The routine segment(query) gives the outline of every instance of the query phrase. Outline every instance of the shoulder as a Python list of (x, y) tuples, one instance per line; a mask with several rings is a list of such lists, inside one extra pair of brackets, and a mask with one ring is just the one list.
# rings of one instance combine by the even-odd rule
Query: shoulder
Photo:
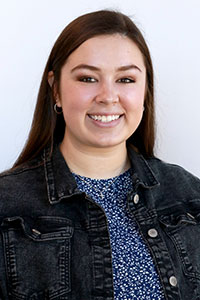
[(160, 191), (167, 193), (165, 194), (176, 196), (182, 198), (200, 198), (200, 179), (182, 167), (178, 165), (165, 162), (159, 158), (153, 157), (155, 158), (150, 158), (146, 160), (148, 164), (155, 176), (160, 185)]
[[(30, 161), (23, 165), (19, 166), (15, 168), (12, 168), (1, 173), (0, 174), (0, 199), (4, 198), (5, 195), (10, 198), (11, 195), (15, 195), (18, 194), (20, 188), (21, 191), (27, 187), (32, 186), (38, 182), (40, 177), (42, 178), (44, 168), (43, 165), (43, 161), (41, 158), (37, 158)], [(37, 182), (36, 178), (38, 178)]]
[(154, 158), (150, 158), (146, 159), (147, 162), (154, 172), (155, 175), (161, 179), (163, 178), (168, 179), (172, 179), (172, 178), (176, 179), (187, 180), (193, 180), (200, 183), (200, 179), (187, 170), (181, 166), (179, 165), (166, 162), (156, 157), (152, 157)]
[(131, 147), (128, 147), (128, 151), (132, 166), (134, 167), (135, 171), (144, 182), (144, 186), (149, 187), (159, 186), (164, 192), (169, 191), (175, 190), (179, 192), (180, 191), (187, 191), (189, 193), (193, 191), (197, 191), (200, 195), (200, 179), (182, 167), (178, 165), (166, 162), (156, 157), (145, 157), (140, 153)]
[(39, 156), (19, 166), (11, 168), (0, 173), (0, 180), (2, 180), (4, 178), (8, 178), (14, 176), (15, 176), (28, 172), (37, 168), (44, 164), (44, 161), (42, 155)]

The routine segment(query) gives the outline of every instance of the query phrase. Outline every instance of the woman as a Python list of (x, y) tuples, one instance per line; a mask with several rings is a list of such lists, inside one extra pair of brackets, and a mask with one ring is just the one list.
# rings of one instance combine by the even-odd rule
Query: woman
[(98, 11), (81, 16), (67, 26), (57, 40), (52, 50), (43, 75), (31, 130), (26, 146), (12, 169), (1, 174), (0, 181), (1, 240), (0, 247), (0, 277), (1, 299), (68, 299), (72, 300), (151, 299), (195, 300), (200, 299), (200, 243), (198, 238), (200, 213), (200, 181), (180, 167), (167, 164), (154, 157), (154, 104), (153, 71), (150, 55), (142, 34), (130, 19), (121, 13), (110, 11)]

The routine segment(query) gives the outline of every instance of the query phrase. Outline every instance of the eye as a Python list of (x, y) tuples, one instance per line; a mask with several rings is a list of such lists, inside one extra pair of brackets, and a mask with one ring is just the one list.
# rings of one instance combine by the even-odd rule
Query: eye
[(94, 78), (89, 76), (83, 76), (79, 78), (79, 81), (84, 82), (88, 82), (92, 83), (98, 81)]
[(117, 81), (120, 83), (133, 83), (136, 81), (130, 78), (126, 77), (124, 78), (122, 78)]

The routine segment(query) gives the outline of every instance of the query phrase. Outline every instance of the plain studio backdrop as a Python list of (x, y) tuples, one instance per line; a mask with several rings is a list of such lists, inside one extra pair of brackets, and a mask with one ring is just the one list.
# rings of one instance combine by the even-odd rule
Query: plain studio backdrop
[(200, 0), (168, 0), (164, 1), (156, 0), (107, 0), (103, 1), (85, 0), (75, 0), (71, 1), (63, 0), (9, 0), (5, 1), (1, 0), (0, 5), (0, 89), (0, 136), (1, 140), (0, 153), (0, 171), (10, 168), (22, 149), (30, 128), (38, 90), (44, 67), (53, 44), (64, 27), (75, 18), (82, 14), (96, 10), (110, 8), (119, 10), (130, 16), (143, 33), (151, 52), (155, 74), (157, 134), (156, 147), (156, 155), (165, 161), (181, 165), (191, 172), (200, 177), (200, 157), (199, 153), (200, 145), (199, 137), (200, 121), (199, 115), (200, 109), (200, 83), (199, 79), (200, 61), (200, 40), (199, 36), (200, 24)]

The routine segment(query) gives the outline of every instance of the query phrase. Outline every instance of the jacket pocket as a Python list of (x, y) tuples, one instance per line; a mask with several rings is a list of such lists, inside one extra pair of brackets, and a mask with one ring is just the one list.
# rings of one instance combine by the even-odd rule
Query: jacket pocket
[(161, 216), (160, 221), (164, 230), (173, 243), (179, 258), (179, 261), (183, 267), (183, 270), (186, 276), (195, 278), (200, 280), (200, 224), (199, 219), (197, 214), (186, 211), (184, 213), (183, 211), (179, 214), (176, 212), (173, 214), (166, 216)]
[(70, 290), (70, 248), (71, 243), (70, 239), (73, 233), (73, 228), (69, 220), (64, 218), (48, 216), (41, 216), (35, 220), (19, 217), (5, 218), (1, 224), (1, 228), (3, 236), (4, 250), (7, 270), (8, 290), (11, 299), (56, 299), (61, 296), (64, 299), (68, 299), (67, 294)]

